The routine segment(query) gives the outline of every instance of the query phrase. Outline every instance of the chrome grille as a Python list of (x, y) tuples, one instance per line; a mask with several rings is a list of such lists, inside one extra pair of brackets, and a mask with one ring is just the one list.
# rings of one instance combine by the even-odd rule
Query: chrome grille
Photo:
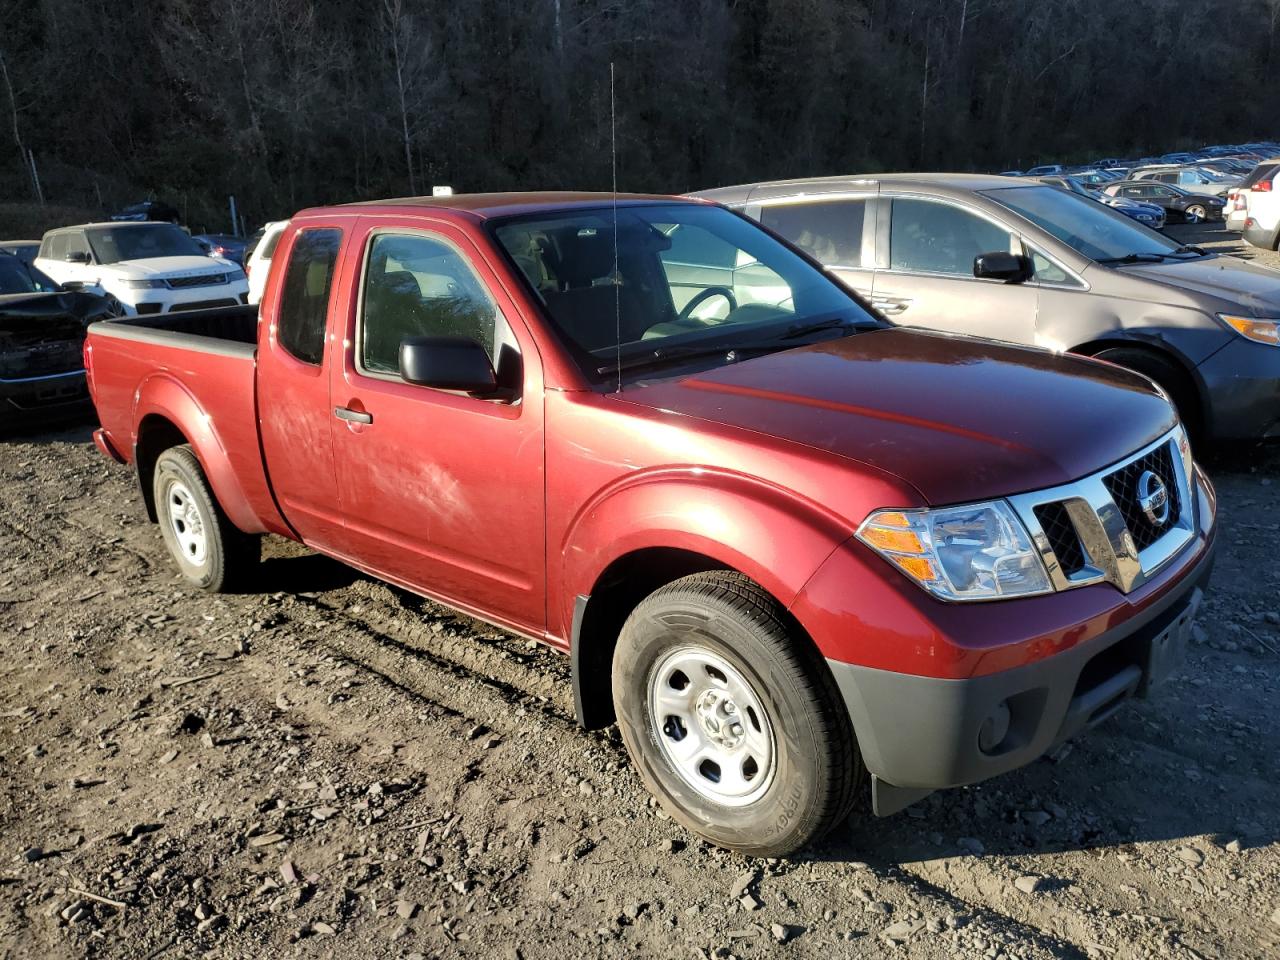
[[(1099, 582), (1110, 582), (1126, 593), (1138, 588), (1193, 539), (1196, 523), (1189, 452), (1184, 455), (1185, 433), (1179, 427), (1120, 463), (1076, 482), (1008, 498), (1027, 528), (1056, 589), (1062, 590)], [(1137, 490), (1139, 478), (1149, 469), (1164, 482), (1169, 496), (1168, 518), (1161, 524), (1152, 524), (1139, 504)]]
[(1039, 505), (1034, 510), (1063, 573), (1069, 577), (1080, 572), (1086, 565), (1086, 558), (1076, 530), (1070, 519), (1066, 506), (1060, 502)]
[(167, 286), (171, 289), (181, 289), (206, 286), (220, 285), (226, 282), (226, 274), (218, 274), (171, 278), (166, 280)]
[[(1126, 524), (1139, 550), (1143, 550), (1155, 543), (1176, 521), (1180, 511), (1180, 500), (1170, 444), (1163, 444), (1145, 456), (1104, 477), (1103, 482), (1122, 512)], [(1169, 500), (1168, 516), (1163, 523), (1155, 524), (1147, 516), (1139, 504), (1138, 480), (1148, 470), (1158, 476), (1168, 492)]]

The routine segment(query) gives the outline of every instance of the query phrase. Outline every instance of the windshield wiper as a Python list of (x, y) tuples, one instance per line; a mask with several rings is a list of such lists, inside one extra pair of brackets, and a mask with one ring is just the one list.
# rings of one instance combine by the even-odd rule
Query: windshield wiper
[(1127, 264), (1143, 262), (1160, 262), (1164, 260), (1167, 255), (1154, 252), (1135, 253), (1137, 252), (1118, 257), (1105, 258), (1095, 261), (1102, 264)]
[(1199, 256), (1207, 256), (1208, 252), (1199, 246), (1191, 245), (1182, 245), (1175, 249), (1171, 254), (1193, 254)]
[(735, 362), (743, 353), (789, 349), (798, 345), (794, 342), (802, 337), (830, 329), (846, 329), (852, 331), (879, 329), (881, 325), (874, 321), (853, 321), (835, 317), (819, 321), (794, 324), (778, 336), (739, 344), (694, 344), (655, 348), (631, 357), (625, 357), (618, 363), (603, 365), (597, 368), (598, 375), (662, 365), (683, 360), (722, 355), (726, 362)]

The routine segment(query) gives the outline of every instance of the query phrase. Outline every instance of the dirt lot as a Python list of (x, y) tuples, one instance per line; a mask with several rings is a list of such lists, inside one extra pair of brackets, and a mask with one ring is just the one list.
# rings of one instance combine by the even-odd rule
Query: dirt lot
[[(102, 460), (81, 428), (0, 443), (0, 632), (8, 646), (0, 673), (0, 954), (9, 957), (674, 957), (1255, 958), (1280, 956), (1280, 583), (1280, 456), (1247, 451), (1211, 466), (1221, 496), (1222, 550), (1187, 669), (1154, 701), (1137, 703), (1052, 758), (989, 784), (933, 796), (895, 819), (860, 819), (796, 860), (753, 862), (695, 843), (648, 801), (614, 731), (589, 736), (573, 727), (566, 660), (273, 539), (256, 593), (219, 597), (198, 596), (178, 583), (156, 528), (144, 522), (130, 472)], [(1186, 237), (1226, 244), (1219, 230)]]

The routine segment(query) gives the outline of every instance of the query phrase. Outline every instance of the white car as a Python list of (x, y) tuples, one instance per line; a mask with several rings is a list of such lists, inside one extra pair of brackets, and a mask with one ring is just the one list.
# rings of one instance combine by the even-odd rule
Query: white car
[(1269, 202), (1274, 203), (1274, 191), (1280, 188), (1276, 182), (1277, 174), (1280, 170), (1280, 160), (1261, 161), (1244, 179), (1238, 186), (1232, 188), (1228, 193), (1228, 205), (1226, 209), (1226, 229), (1243, 232), (1250, 215), (1250, 198), (1257, 193), (1260, 207), (1265, 208)]
[(1258, 166), (1262, 171), (1257, 179), (1253, 180), (1245, 191), (1246, 214), (1242, 227), (1243, 238), (1252, 245), (1267, 250), (1277, 250), (1280, 246), (1280, 182), (1280, 161), (1266, 161)]
[(280, 237), (289, 221), (267, 222), (250, 241), (246, 248), (244, 263), (245, 272), (248, 276), (249, 295), (248, 302), (252, 304), (259, 303), (265, 288), (269, 271), (270, 262)]
[(34, 265), (60, 285), (100, 292), (119, 302), (123, 315), (137, 316), (248, 303), (248, 284), (243, 270), (229, 260), (209, 257), (187, 233), (174, 224), (159, 222), (111, 222), (60, 228), (45, 233)]

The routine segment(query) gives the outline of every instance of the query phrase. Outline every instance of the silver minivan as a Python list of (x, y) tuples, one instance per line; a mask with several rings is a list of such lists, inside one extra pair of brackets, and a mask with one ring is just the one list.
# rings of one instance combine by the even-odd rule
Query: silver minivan
[(895, 322), (1093, 356), (1137, 370), (1158, 382), (1175, 401), (1190, 429), (1201, 437), (1218, 440), (1280, 438), (1280, 272), (1180, 243), (1097, 203), (1034, 180), (991, 175), (947, 174), (893, 174), (770, 182), (708, 190), (694, 195), (726, 204), (756, 220), (808, 254)]

